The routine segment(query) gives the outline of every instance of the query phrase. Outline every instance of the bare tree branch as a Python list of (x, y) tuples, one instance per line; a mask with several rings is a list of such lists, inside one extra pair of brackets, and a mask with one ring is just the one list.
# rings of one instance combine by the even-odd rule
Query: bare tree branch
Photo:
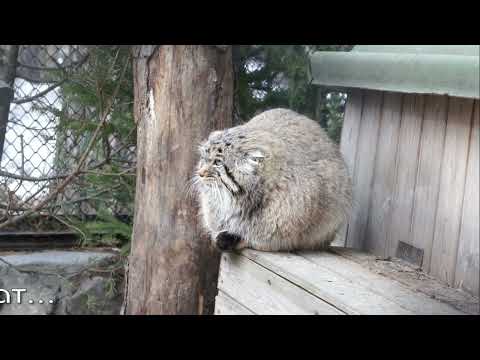
[(0, 170), (0, 176), (9, 178), (22, 181), (40, 182), (61, 179), (66, 178), (70, 175), (73, 173), (55, 175), (51, 176), (39, 177), (33, 177), (25, 175), (20, 175)]
[[(14, 124), (22, 127), (27, 130), (42, 132), (43, 131), (55, 130), (57, 127), (56, 125), (54, 126), (49, 127), (41, 128), (30, 127), (25, 125), (20, 122), (16, 121), (12, 119), (9, 119), (8, 124)], [(0, 129), (4, 129), (8, 126), (2, 126)]]
[(108, 104), (105, 108), (101, 117), (100, 121), (91, 138), (74, 171), (50, 194), (31, 209), (18, 216), (12, 218), (0, 224), (0, 229), (4, 228), (7, 226), (17, 223), (22, 220), (44, 208), (49, 202), (55, 198), (58, 194), (63, 192), (67, 186), (69, 184), (80, 174), (84, 171), (84, 165), (100, 134), (107, 121), (109, 115), (113, 108), (114, 102), (124, 78), (130, 60), (130, 56), (126, 61), (122, 70), (122, 72), (118, 82)]
[[(72, 174), (72, 173), (61, 174), (49, 176), (39, 177), (35, 177), (23, 175), (20, 175), (0, 170), (0, 176), (10, 178), (15, 180), (19, 180), (35, 182), (41, 182), (62, 179), (66, 178)], [(96, 164), (91, 166), (87, 169), (80, 171), (80, 173), (88, 173), (88, 172), (99, 168), (107, 163), (113, 159), (113, 157), (126, 148), (130, 144), (126, 143), (117, 148), (113, 153), (111, 153), (109, 158), (107, 158)], [(126, 140), (132, 135), (136, 128), (132, 128), (125, 138)]]
[(38, 98), (42, 97), (59, 86), (66, 82), (66, 78), (50, 86), (46, 89), (40, 92), (35, 95), (15, 100), (12, 101), (13, 104), (21, 104), (25, 103), (30, 102)]
[[(107, 189), (103, 189), (91, 195), (86, 196), (77, 198), (73, 200), (68, 200), (57, 203), (47, 206), (42, 209), (48, 210), (61, 207), (67, 205), (72, 205), (77, 203), (86, 201), (96, 199), (101, 195), (109, 192), (120, 187), (120, 185), (115, 185)], [(21, 203), (17, 206), (9, 209), (11, 211), (28, 211), (29, 208), (22, 207), (26, 201)], [(0, 209), (8, 209), (8, 204), (0, 203)]]
[[(21, 162), (22, 160), (21, 167), (21, 172), (23, 176), (25, 173), (25, 165), (24, 146), (24, 136), (22, 135), (20, 135), (21, 145)], [(17, 186), (13, 192), (14, 194), (19, 190), (23, 183), (23, 180), (20, 180)]]

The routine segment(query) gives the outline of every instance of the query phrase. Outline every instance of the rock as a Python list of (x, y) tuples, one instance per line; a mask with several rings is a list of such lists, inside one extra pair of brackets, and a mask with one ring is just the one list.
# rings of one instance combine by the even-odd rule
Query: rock
[[(2, 285), (1, 289), (5, 290), (9, 292), (9, 303), (0, 304), (0, 315), (13, 315), (17, 314), (28, 315), (44, 315), (52, 313), (53, 304), (48, 301), (53, 300), (59, 292), (59, 283), (53, 276), (41, 276), (37, 274), (23, 273), (11, 268), (4, 266), (0, 268), (0, 276), (2, 279)], [(4, 290), (3, 300), (6, 300), (7, 296)], [(25, 291), (18, 292), (14, 289), (25, 289)]]
[[(0, 261), (0, 315), (25, 314), (54, 314), (58, 315), (67, 314), (119, 314), (123, 297), (123, 267), (118, 265), (120, 259), (117, 252), (74, 251), (44, 251), (29, 253), (17, 253), (5, 255), (0, 254), (0, 258), (8, 263)], [(115, 271), (107, 271), (112, 264), (115, 264)]]
[(40, 267), (45, 270), (47, 268), (52, 270), (61, 269), (67, 272), (72, 271), (76, 271), (81, 268), (91, 264), (115, 257), (118, 254), (110, 252), (88, 251), (71, 251), (49, 250), (48, 251), (28, 252), (17, 253), (6, 255), (0, 255), (3, 258), (11, 264), (17, 267), (26, 267), (31, 268)]
[(74, 294), (65, 301), (65, 313), (68, 314), (101, 315), (112, 315), (119, 314), (119, 310), (122, 304), (123, 297), (117, 292), (111, 294), (111, 285), (109, 285), (108, 280), (102, 277), (96, 276), (82, 282)]

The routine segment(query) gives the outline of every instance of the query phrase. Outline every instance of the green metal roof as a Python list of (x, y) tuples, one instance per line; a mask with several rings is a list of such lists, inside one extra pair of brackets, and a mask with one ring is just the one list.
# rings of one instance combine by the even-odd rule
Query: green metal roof
[(480, 53), (480, 45), (357, 45), (349, 52), (316, 52), (310, 56), (311, 68), (310, 70), (313, 84), (335, 87), (359, 88), (412, 93), (427, 93), (472, 98), (480, 98), (480, 75), (479, 71)]

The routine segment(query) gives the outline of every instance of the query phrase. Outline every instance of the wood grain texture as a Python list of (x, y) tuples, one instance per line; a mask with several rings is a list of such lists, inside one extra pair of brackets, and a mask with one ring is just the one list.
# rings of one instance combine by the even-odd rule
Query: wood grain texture
[[(351, 90), (348, 94), (343, 123), (340, 144), (340, 150), (345, 162), (350, 175), (353, 179), (355, 168), (355, 159), (362, 114), (363, 104), (363, 93), (359, 90)], [(345, 246), (349, 224), (347, 222), (338, 232), (335, 240), (332, 244), (336, 246)]]
[(187, 183), (191, 177), (197, 158), (196, 145), (207, 137), (212, 130), (230, 127), (232, 119), (233, 82), (231, 49), (222, 52), (211, 46), (173, 46), (164, 45), (160, 46), (137, 46), (134, 52), (134, 108), (137, 125), (137, 175), (134, 224), (131, 254), (129, 260), (126, 314), (196, 314), (213, 313), (218, 267), (220, 258), (198, 223), (198, 210), (193, 198), (186, 195)]
[(364, 249), (377, 255), (387, 257), (387, 236), (388, 228), (391, 222), (391, 213), (395, 180), (395, 161), (397, 150), (401, 120), (401, 114), (403, 95), (398, 93), (385, 93), (380, 125), (374, 170), (372, 189), (370, 197), (369, 214), (365, 237)]
[(215, 310), (214, 315), (254, 315), (256, 314), (254, 313), (242, 305), (232, 298), (227, 294), (220, 290), (219, 290), (218, 294), (215, 299)]
[(319, 252), (305, 251), (297, 253), (271, 253), (245, 249), (239, 253), (222, 254), (219, 282), (219, 293), (215, 313), (242, 314), (250, 313), (259, 314), (427, 314), (449, 315), (478, 314), (478, 299), (463, 291), (449, 287), (398, 258), (387, 261), (379, 260), (377, 256), (356, 250), (343, 247), (333, 247), (330, 251)]
[(304, 252), (299, 254), (320, 266), (338, 274), (347, 280), (362, 286), (383, 297), (416, 314), (435, 314), (440, 315), (455, 314), (459, 315), (463, 313), (447, 304), (439, 302), (422, 293), (417, 292), (413, 292), (410, 288), (395, 280), (378, 274), (359, 264), (332, 253), (328, 252)]
[(479, 101), (475, 100), (474, 114), (469, 149), (468, 161), (462, 213), (462, 218), (460, 230), (458, 252), (456, 262), (455, 281), (454, 285), (462, 288), (474, 295), (479, 296), (479, 279), (480, 275), (479, 262), (479, 240), (480, 236), (479, 223), (479, 204), (480, 200), (479, 187), (479, 165), (480, 161), (479, 156), (480, 147), (479, 138)]
[(402, 115), (397, 155), (395, 161), (395, 187), (393, 195), (393, 201), (391, 213), (391, 220), (387, 237), (386, 256), (395, 256), (396, 251), (399, 241), (410, 243), (410, 233), (415, 189), (418, 163), (418, 154), (422, 127), (424, 107), (424, 95), (405, 94), (402, 109)]
[(424, 294), (430, 298), (449, 305), (458, 310), (466, 314), (478, 315), (480, 313), (479, 302), (479, 298), (472, 295), (464, 291), (450, 287), (426, 273), (401, 260), (393, 258), (390, 261), (380, 260), (377, 256), (356, 250), (340, 247), (336, 247), (331, 249), (335, 253), (359, 264), (366, 269), (383, 277), (397, 281), (412, 291)]
[(362, 114), (363, 106), (363, 93), (358, 90), (353, 90), (348, 93), (348, 97), (345, 111), (340, 144), (340, 149), (346, 163), (350, 175), (353, 176), (355, 167), (355, 159)]
[(349, 247), (358, 248), (363, 248), (365, 232), (367, 226), (368, 214), (370, 200), (372, 179), (374, 170), (375, 159), (378, 131), (380, 126), (381, 112), (383, 100), (383, 96), (381, 92), (375, 91), (366, 91), (364, 97), (364, 101), (358, 141), (355, 158), (355, 167), (353, 177), (353, 199), (354, 203), (348, 228), (346, 245)]
[(330, 314), (335, 315), (344, 314), (335, 308), (301, 288), (301, 284), (295, 284), (286, 280), (270, 270), (254, 262), (243, 256), (232, 253), (222, 255), (221, 264), (221, 269), (219, 277), (218, 286), (219, 290), (227, 294), (237, 302), (251, 311), (257, 314), (272, 315), (289, 314), (304, 315), (321, 314), (326, 315)]
[(435, 222), (434, 236), (430, 264), (430, 273), (453, 286), (461, 222), (469, 144), (473, 107), (473, 99), (450, 98), (445, 141), (440, 179), (439, 196)]
[[(478, 230), (477, 208), (478, 189), (478, 160), (473, 160), (478, 154), (478, 136), (471, 127), (474, 100), (435, 95), (384, 93), (382, 104), (372, 97), (375, 92), (359, 89), (351, 97), (345, 113), (345, 126), (342, 133), (341, 151), (352, 174), (354, 206), (348, 226), (340, 232), (333, 245), (360, 248), (385, 258), (395, 256), (399, 240), (423, 252), (422, 269), (452, 284), (478, 294), (478, 242), (469, 240)], [(479, 118), (476, 112), (474, 118)]]
[(403, 307), (395, 302), (388, 299), (380, 295), (363, 285), (342, 276), (337, 273), (297, 255), (286, 253), (271, 253), (248, 250), (243, 250), (242, 255), (273, 272), (279, 276), (291, 282), (304, 289), (309, 293), (333, 305), (338, 309), (348, 314), (414, 314), (414, 312)]
[(429, 271), (429, 267), (434, 233), (435, 215), (438, 202), (440, 177), (441, 163), (444, 145), (448, 106), (448, 98), (445, 96), (435, 96), (431, 95), (426, 97), (422, 134), (421, 133), (417, 176), (415, 189), (413, 211), (412, 229), (410, 237), (411, 245), (424, 250), (423, 261), (421, 266), (424, 271)]

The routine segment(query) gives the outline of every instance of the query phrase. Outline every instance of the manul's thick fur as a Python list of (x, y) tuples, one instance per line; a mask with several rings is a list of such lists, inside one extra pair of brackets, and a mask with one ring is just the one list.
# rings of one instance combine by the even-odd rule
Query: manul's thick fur
[(299, 249), (322, 249), (334, 239), (335, 233), (346, 220), (351, 207), (351, 182), (344, 162), (337, 146), (316, 122), (291, 110), (283, 109), (273, 109), (257, 115), (246, 124), (221, 131), (214, 131), (199, 148), (200, 158), (193, 180), (199, 199), (204, 226), (220, 250), (240, 249), (246, 247), (267, 251), (283, 251)]

